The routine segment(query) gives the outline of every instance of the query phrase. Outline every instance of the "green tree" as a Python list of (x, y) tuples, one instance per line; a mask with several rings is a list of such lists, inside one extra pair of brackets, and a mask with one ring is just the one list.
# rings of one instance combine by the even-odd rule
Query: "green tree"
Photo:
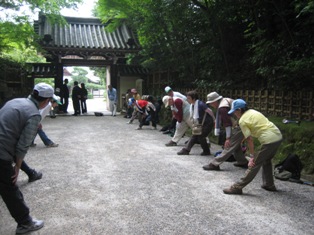
[(104, 22), (110, 23), (108, 27), (112, 29), (123, 22), (131, 26), (137, 33), (143, 49), (138, 56), (132, 57), (131, 63), (139, 63), (157, 70), (167, 70), (176, 71), (178, 75), (173, 82), (183, 84), (190, 87), (194, 85), (218, 90), (221, 86), (226, 87), (252, 89), (270, 88), (281, 89), (302, 89), (313, 86), (313, 45), (314, 1), (288, 0), (273, 1), (229, 0), (216, 1), (212, 0), (158, 0), (154, 1), (146, 0), (98, 0), (98, 13)]
[(90, 70), (92, 70), (94, 74), (94, 76), (96, 76), (100, 78), (100, 84), (99, 84), (102, 88), (106, 89), (106, 68), (104, 67), (90, 67)]
[(69, 85), (73, 86), (74, 81), (76, 81), (80, 84), (81, 83), (87, 84), (88, 80), (88, 77), (86, 76), (88, 73), (85, 69), (78, 67), (74, 67), (72, 73), (72, 77), (71, 75), (72, 80), (69, 83)]
[(36, 0), (28, 0), (24, 1), (0, 1), (0, 23), (0, 56), (2, 56), (5, 52), (7, 57), (12, 51), (17, 50), (23, 51), (27, 48), (34, 49), (39, 49), (38, 45), (34, 39), (36, 39), (36, 34), (32, 25), (33, 19), (33, 15), (39, 12), (46, 14), (50, 21), (59, 22), (63, 22), (63, 18), (60, 14), (60, 10), (63, 8), (74, 8), (83, 0), (44, 0), (40, 1)]

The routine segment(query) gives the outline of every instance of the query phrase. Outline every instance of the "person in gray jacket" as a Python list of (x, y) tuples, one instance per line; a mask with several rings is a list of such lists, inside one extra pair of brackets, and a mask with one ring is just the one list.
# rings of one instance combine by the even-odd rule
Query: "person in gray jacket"
[(41, 116), (38, 110), (47, 106), (53, 96), (54, 92), (53, 88), (49, 85), (44, 83), (40, 83), (35, 86), (31, 95), (27, 98), (18, 98), (8, 101), (0, 110), (0, 194), (10, 213), (17, 223), (16, 234), (22, 234), (37, 230), (43, 227), (44, 223), (43, 221), (34, 219), (30, 216), (30, 212), (24, 200), (23, 195), (16, 184), (21, 166), (28, 149), (37, 133), (38, 126), (41, 120)]

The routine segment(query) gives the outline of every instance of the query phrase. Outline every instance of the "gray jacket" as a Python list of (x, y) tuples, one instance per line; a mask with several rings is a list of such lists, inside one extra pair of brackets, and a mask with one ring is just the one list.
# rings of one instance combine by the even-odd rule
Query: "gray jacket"
[(23, 159), (27, 152), (30, 145), (35, 137), (37, 133), (38, 125), (41, 119), (41, 117), (38, 108), (38, 102), (30, 98), (18, 98), (8, 101), (0, 110), (0, 159), (13, 162), (15, 157)]

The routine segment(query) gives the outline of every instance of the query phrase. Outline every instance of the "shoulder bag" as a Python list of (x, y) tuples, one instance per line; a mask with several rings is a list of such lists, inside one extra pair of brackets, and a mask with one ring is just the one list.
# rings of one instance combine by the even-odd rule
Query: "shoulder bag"
[[(201, 135), (202, 133), (202, 129), (205, 119), (207, 113), (205, 112), (204, 116), (203, 117), (202, 123), (201, 124), (195, 123), (193, 123), (192, 128), (192, 135)], [(194, 122), (194, 120), (192, 121)]]

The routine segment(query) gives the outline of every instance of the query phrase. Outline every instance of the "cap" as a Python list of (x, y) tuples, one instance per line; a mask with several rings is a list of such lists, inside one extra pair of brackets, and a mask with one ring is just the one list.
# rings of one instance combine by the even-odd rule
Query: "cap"
[(168, 86), (166, 87), (165, 88), (165, 92), (167, 93), (172, 90), (172, 88)]
[(170, 96), (164, 96), (162, 100), (166, 108), (167, 107), (169, 106), (169, 100)]
[(135, 99), (133, 98), (129, 98), (128, 101), (128, 105), (132, 105), (135, 101)]
[(33, 90), (36, 90), (37, 91), (39, 96), (45, 98), (49, 98), (53, 97), (54, 93), (54, 89), (49, 85), (45, 83), (39, 83), (37, 84), (36, 84)]
[(207, 100), (206, 104), (212, 103), (224, 97), (220, 96), (217, 92), (212, 92), (207, 95)]
[(237, 99), (235, 100), (234, 100), (232, 104), (231, 109), (228, 113), (229, 114), (231, 114), (238, 109), (243, 108), (245, 108), (247, 104), (246, 103), (243, 99)]
[(55, 93), (52, 98), (53, 100), (54, 101), (58, 103), (59, 105), (63, 105), (62, 104), (60, 101), (60, 97), (55, 95)]

